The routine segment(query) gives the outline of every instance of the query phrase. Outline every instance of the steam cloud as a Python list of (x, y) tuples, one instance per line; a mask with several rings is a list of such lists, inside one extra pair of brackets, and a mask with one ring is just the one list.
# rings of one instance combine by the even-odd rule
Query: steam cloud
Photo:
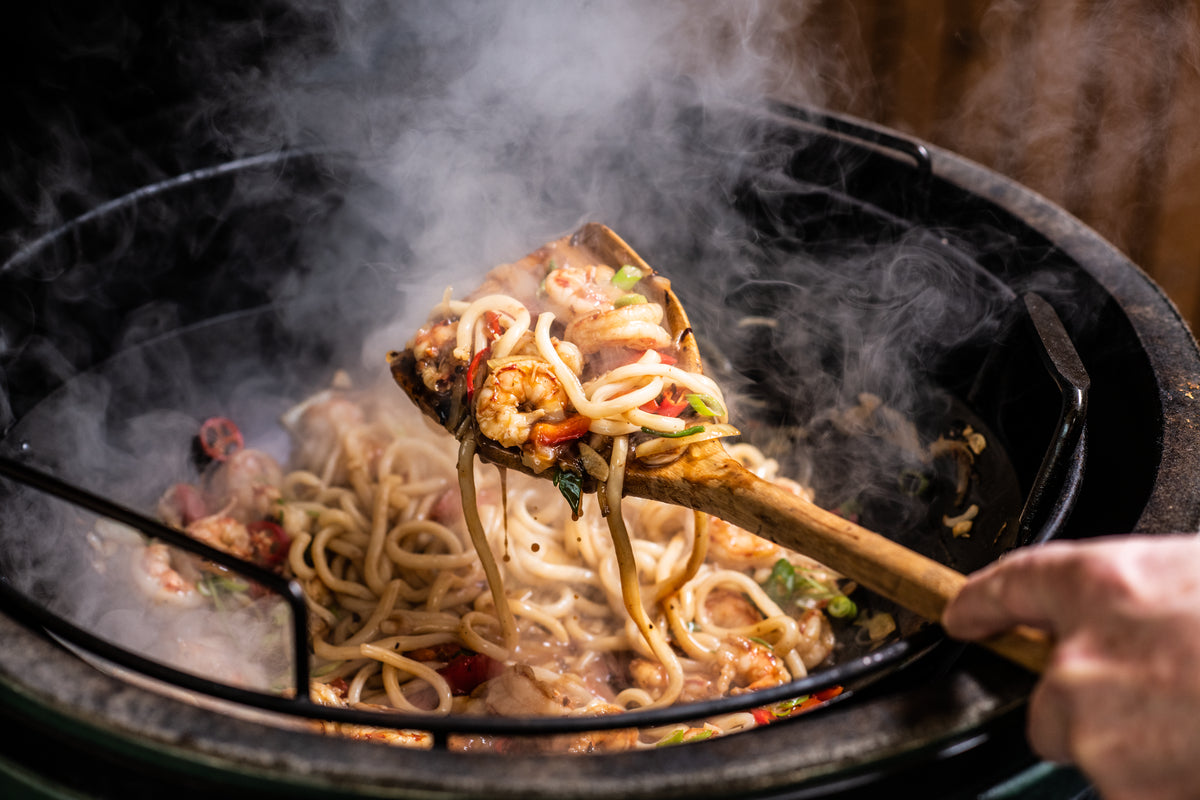
[[(789, 151), (763, 139), (741, 116), (731, 123), (713, 110), (733, 105), (761, 112), (768, 97), (821, 106), (820, 70), (837, 56), (807, 47), (804, 3), (480, 2), (289, 4), (282, 19), (298, 28), (297, 47), (272, 50), (254, 70), (238, 73), (216, 59), (282, 23), (278, 17), (209, 28), (208, 48), (185, 49), (191, 71), (214, 75), (187, 116), (183, 145), (232, 159), (289, 148), (315, 148), (334, 165), (342, 153), (355, 159), (354, 177), (291, 210), (292, 219), (313, 215), (296, 244), (247, 234), (240, 269), (259, 260), (296, 258), (297, 270), (261, 278), (218, 265), (194, 287), (198, 296), (218, 295), (227, 281), (271, 293), (297, 330), (347, 327), (354, 341), (339, 343), (379, 370), (383, 353), (402, 344), (434, 298), (450, 283), (469, 287), (488, 266), (513, 259), (589, 219), (607, 222), (678, 286), (703, 337), (710, 321), (712, 362), (748, 412), (758, 413), (757, 395), (781, 397), (771, 414), (800, 429), (830, 409), (854, 404), (860, 392), (873, 392), (905, 415), (930, 399), (920, 374), (938, 349), (994, 334), (1004, 296), (961, 275), (970, 258), (933, 234), (813, 256), (788, 252), (806, 232), (772, 208), (763, 211), (783, 232), (772, 249), (764, 249), (743, 214), (733, 208), (738, 165), (752, 155), (782, 194), (794, 186), (783, 170)], [(155, 386), (152, 408), (187, 411), (113, 409), (110, 387), (78, 384), (44, 421), (70, 420), (58, 430), (20, 430), (22, 438), (49, 437), (64, 447), (63, 471), (86, 484), (106, 474), (106, 490), (145, 507), (170, 479), (182, 479), (187, 460), (179, 453), (146, 457), (156, 437), (184, 432), (197, 409), (237, 400), (238, 409), (278, 409), (288, 387), (262, 383), (260, 360), (232, 352), (229, 373), (213, 384), (197, 384), (186, 351), (173, 359), (129, 363), (127, 374)], [(184, 300), (153, 299), (130, 309), (113, 346), (149, 342), (187, 317)], [(29, 338), (10, 344), (65, 379), (72, 363), (91, 363), (89, 332), (83, 327), (64, 344)], [(96, 199), (84, 178), (65, 169), (43, 183), (54, 197), (33, 205), (37, 217), (50, 224), (63, 208), (87, 207)], [(63, 279), (50, 289), (77, 299), (107, 298), (105, 268), (120, 264), (128, 239), (117, 235), (94, 265), (75, 265), (98, 283)], [(80, 574), (49, 559), (57, 549), (43, 545), (10, 559), (35, 586), (46, 576)], [(766, 345), (783, 359), (769, 372), (739, 369), (738, 359)], [(852, 496), (879, 476), (844, 462), (845, 495)], [(292, 183), (236, 185), (254, 196), (296, 190)], [(213, 217), (235, 215), (248, 195), (216, 200)], [(773, 326), (739, 326), (755, 310), (774, 316)], [(62, 131), (65, 160), (74, 161), (75, 145)], [(132, 214), (118, 225), (141, 226), (146, 217)], [(42, 269), (35, 258), (6, 267)], [(170, 172), (159, 162), (137, 173)], [(177, 220), (161, 219), (167, 240)], [(65, 314), (51, 325), (76, 326)], [(790, 453), (796, 471), (809, 466)]]

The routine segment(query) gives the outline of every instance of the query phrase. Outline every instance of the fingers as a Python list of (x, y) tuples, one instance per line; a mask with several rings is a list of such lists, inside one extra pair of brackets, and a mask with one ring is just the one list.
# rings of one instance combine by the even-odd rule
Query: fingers
[(1073, 570), (1071, 552), (1065, 547), (1053, 543), (1018, 551), (972, 575), (957, 596), (950, 601), (942, 617), (942, 625), (952, 637), (970, 640), (984, 638), (1010, 629), (1017, 624), (1026, 624), (1052, 633), (1059, 629), (1059, 617), (1071, 606), (1069, 594)]

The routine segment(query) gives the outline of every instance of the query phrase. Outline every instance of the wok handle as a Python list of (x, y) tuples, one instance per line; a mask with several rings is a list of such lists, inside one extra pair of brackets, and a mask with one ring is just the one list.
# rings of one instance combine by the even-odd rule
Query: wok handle
[[(826, 510), (781, 487), (755, 476), (725, 452), (717, 441), (697, 443), (674, 462), (653, 469), (631, 464), (626, 474), (624, 488), (627, 494), (686, 506), (714, 516), (815, 559), (831, 569), (924, 618), (938, 623), (949, 600), (957, 594), (967, 579), (962, 573)], [(1045, 668), (1052, 644), (1049, 638), (1037, 630), (1018, 628), (981, 643), (1001, 656), (1038, 673)]]

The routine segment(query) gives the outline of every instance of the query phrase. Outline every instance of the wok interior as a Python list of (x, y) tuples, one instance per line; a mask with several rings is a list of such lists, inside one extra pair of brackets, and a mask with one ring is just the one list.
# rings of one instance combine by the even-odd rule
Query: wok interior
[[(95, 490), (146, 509), (154, 493), (136, 473), (148, 465), (136, 457), (146, 431), (128, 428), (127, 421), (155, 409), (193, 415), (246, 413), (265, 432), (284, 405), (325, 382), (331, 367), (355, 362), (354, 332), (365, 337), (374, 321), (388, 318), (397, 295), (370, 291), (377, 276), (355, 275), (343, 296), (326, 296), (322, 308), (311, 300), (281, 301), (272, 280), (311, 268), (299, 246), (286, 246), (273, 253), (244, 249), (258, 225), (266, 225), (285, 243), (303, 240), (313, 206), (279, 199), (238, 208), (218, 221), (193, 211), (215, 205), (228, 209), (237, 188), (220, 181), (200, 181), (162, 199), (166, 218), (214, 226), (202, 250), (180, 252), (161, 231), (134, 231), (133, 240), (108, 248), (116, 230), (129, 234), (127, 219), (103, 219), (54, 243), (36, 259), (79, 261), (79, 247), (95, 280), (107, 266), (118, 266), (117, 276), (141, 275), (138, 281), (116, 280), (107, 283), (120, 305), (136, 308), (140, 298), (156, 295), (160, 269), (138, 271), (144, 265), (161, 264), (165, 253), (181, 275), (209, 268), (213, 283), (185, 298), (176, 290), (178, 316), (166, 324), (166, 336), (152, 337), (130, 358), (113, 361), (82, 379), (85, 390), (96, 379), (107, 394), (96, 423), (77, 419), (57, 402), (73, 394), (71, 388), (37, 406), (31, 392), (29, 412), (6, 440), (6, 445), (28, 444), (38, 461)], [(821, 443), (822, 430), (811, 422), (821, 398), (800, 396), (787, 379), (814, 362), (827, 374), (838, 374), (838, 348), (815, 346), (798, 359), (793, 336), (772, 338), (783, 326), (794, 334), (806, 321), (791, 314), (790, 293), (802, 292), (811, 270), (834, 253), (915, 239), (965, 268), (970, 280), (990, 287), (988, 276), (1015, 268), (989, 235), (986, 247), (930, 236), (888, 209), (892, 199), (873, 195), (870, 202), (844, 193), (861, 172), (844, 172), (831, 185), (790, 177), (784, 188), (776, 189), (755, 163), (734, 183), (747, 232), (735, 249), (691, 231), (674, 230), (660, 239), (630, 237), (648, 261), (672, 277), (685, 305), (715, 312), (702, 314), (710, 372), (737, 385), (752, 413), (743, 424), (748, 438), (787, 460), (798, 449)], [(987, 515), (974, 537), (952, 537), (937, 520), (938, 503), (913, 504), (903, 493), (881, 492), (864, 504), (864, 524), (902, 537), (906, 544), (966, 571), (987, 562), (1012, 544), (1013, 523), (1052, 426), (1057, 400), (1026, 348), (999, 370), (985, 370), (989, 348), (971, 340), (937, 357), (924, 377), (931, 405), (912, 415), (930, 436), (950, 425), (970, 424), (996, 440), (972, 490), (981, 493)], [(735, 255), (758, 262), (765, 283), (714, 280), (722, 269), (672, 271), (672, 263), (712, 264)], [(131, 340), (114, 341), (104, 314), (94, 309), (95, 320), (79, 320), (111, 334), (94, 338), (94, 350), (78, 354), (82, 366), (92, 366), (111, 350), (126, 351)], [(123, 461), (79, 459), (78, 440), (99, 434), (133, 457)], [(828, 444), (854, 464), (881, 464), (879, 442), (850, 442), (835, 435)], [(231, 371), (257, 383), (250, 407), (207, 387), (226, 385)], [(268, 166), (259, 178), (287, 176), (302, 187), (314, 178), (304, 158)], [(387, 251), (392, 261), (403, 247), (364, 231), (364, 252)], [(889, 171), (908, 172), (885, 158), (878, 167), (886, 174), (864, 194), (879, 195)], [(247, 284), (237, 269), (252, 260), (265, 276)], [(291, 322), (306, 315), (339, 323), (296, 327)], [(857, 658), (863, 651), (848, 638), (838, 660)], [(264, 306), (265, 310), (245, 316), (219, 317), (219, 313)], [(742, 325), (746, 317), (776, 320), (776, 325)], [(328, 186), (321, 186), (321, 206), (332, 212)], [(1027, 378), (1015, 396), (1011, 388), (1014, 373)], [(850, 300), (870, 306), (870, 293)], [(868, 257), (859, 262), (867, 269), (879, 266)], [(277, 398), (277, 405), (260, 403), (263, 396)], [(175, 330), (202, 331), (177, 337)], [(777, 176), (779, 164), (765, 170)], [(820, 345), (821, 329), (811, 333)]]

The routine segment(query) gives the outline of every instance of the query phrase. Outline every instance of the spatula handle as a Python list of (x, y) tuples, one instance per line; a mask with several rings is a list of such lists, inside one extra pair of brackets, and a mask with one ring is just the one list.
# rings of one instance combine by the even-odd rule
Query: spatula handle
[[(674, 463), (650, 470), (632, 469), (624, 477), (627, 494), (684, 505), (710, 514), (819, 561), (831, 569), (927, 619), (937, 622), (950, 599), (956, 595), (967, 579), (961, 573), (818, 506), (743, 469), (717, 442), (695, 445)], [(1052, 643), (1044, 633), (1028, 628), (1018, 628), (982, 643), (1000, 655), (1039, 673), (1047, 663)]]

